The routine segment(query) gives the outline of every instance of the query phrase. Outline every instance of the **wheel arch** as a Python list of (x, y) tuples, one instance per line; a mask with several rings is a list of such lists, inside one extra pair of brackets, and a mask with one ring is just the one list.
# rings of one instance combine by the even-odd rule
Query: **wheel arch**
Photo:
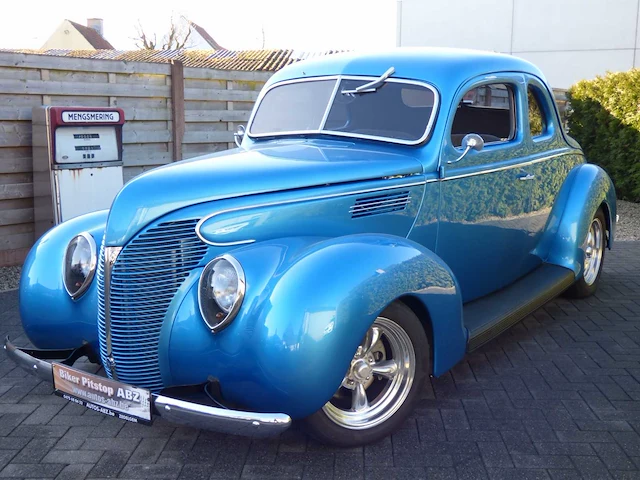
[(433, 326), (432, 319), (427, 306), (414, 296), (407, 293), (396, 300), (407, 306), (419, 319), (427, 337), (430, 348), (430, 362), (428, 370), (428, 374), (433, 374), (434, 356), (434, 351), (433, 347), (434, 343), (433, 332)]
[(601, 208), (605, 217), (606, 227), (607, 231), (606, 236), (607, 242), (607, 246), (610, 250), (612, 248), (613, 240), (613, 225), (614, 221), (613, 221), (611, 213), (611, 209), (609, 205), (606, 200), (601, 203), (600, 208)]

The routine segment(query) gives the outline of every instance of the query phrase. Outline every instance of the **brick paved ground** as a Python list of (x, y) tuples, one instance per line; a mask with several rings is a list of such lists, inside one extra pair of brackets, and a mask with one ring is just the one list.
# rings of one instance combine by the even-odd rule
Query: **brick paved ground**
[[(467, 356), (452, 372), (430, 383), (415, 414), (396, 435), (375, 445), (348, 450), (332, 449), (311, 441), (295, 428), (275, 439), (256, 441), (175, 427), (159, 420), (150, 429), (106, 418), (51, 395), (51, 388), (18, 369), (1, 353), (0, 363), (0, 477), (77, 479), (90, 478), (161, 478), (202, 479), (211, 478), (332, 479), (454, 478), (539, 479), (608, 478), (623, 479), (640, 478), (640, 242), (625, 242), (608, 254), (601, 289), (596, 297), (580, 301), (556, 300), (477, 352)], [(19, 323), (16, 292), (0, 294), (0, 333), (12, 335), (20, 345), (26, 342)]]

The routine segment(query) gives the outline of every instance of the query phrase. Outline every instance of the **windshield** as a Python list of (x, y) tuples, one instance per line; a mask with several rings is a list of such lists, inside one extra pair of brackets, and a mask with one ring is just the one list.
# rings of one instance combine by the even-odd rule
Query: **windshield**
[(426, 140), (437, 106), (437, 97), (434, 89), (429, 85), (400, 79), (387, 79), (373, 91), (354, 93), (357, 87), (371, 83), (371, 77), (335, 77), (309, 81), (305, 80), (275, 85), (265, 93), (255, 112), (249, 128), (249, 136), (256, 137), (317, 133), (382, 140), (405, 144), (416, 144)]

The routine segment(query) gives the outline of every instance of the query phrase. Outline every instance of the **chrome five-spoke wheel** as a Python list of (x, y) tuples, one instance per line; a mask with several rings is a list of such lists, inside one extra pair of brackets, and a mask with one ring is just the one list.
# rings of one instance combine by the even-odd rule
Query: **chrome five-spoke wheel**
[(599, 208), (592, 219), (581, 246), (584, 252), (584, 256), (581, 275), (579, 275), (574, 284), (567, 290), (566, 295), (575, 298), (583, 298), (594, 294), (597, 288), (602, 270), (607, 242), (607, 225), (605, 216), (602, 208)]
[(599, 273), (603, 255), (604, 247), (604, 228), (599, 218), (595, 217), (590, 226), (586, 241), (584, 262), (583, 269), (583, 274), (584, 280), (587, 285), (592, 285), (595, 281)]
[(358, 346), (335, 393), (323, 407), (304, 420), (307, 431), (322, 442), (343, 446), (354, 446), (375, 442), (388, 435), (401, 425), (411, 412), (418, 393), (430, 369), (430, 350), (424, 327), (414, 312), (403, 303), (394, 301), (377, 317)]
[(378, 317), (367, 333), (364, 340), (357, 350), (339, 389), (334, 396), (323, 408), (328, 418), (343, 427), (351, 429), (363, 429), (377, 426), (392, 416), (405, 401), (413, 383), (415, 374), (415, 352), (409, 335), (398, 325), (385, 317)]

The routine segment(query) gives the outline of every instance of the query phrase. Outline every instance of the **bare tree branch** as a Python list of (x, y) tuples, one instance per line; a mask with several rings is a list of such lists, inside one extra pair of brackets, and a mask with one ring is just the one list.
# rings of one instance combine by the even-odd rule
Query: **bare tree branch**
[(152, 40), (148, 37), (144, 31), (140, 21), (138, 21), (138, 25), (136, 27), (137, 37), (134, 38), (135, 44), (137, 48), (142, 49), (151, 50), (155, 50), (156, 45), (157, 43), (155, 33)]
[(175, 48), (181, 49), (186, 47), (187, 45), (193, 29), (191, 25), (189, 25), (187, 31), (182, 40), (177, 42), (177, 47)]
[[(167, 34), (162, 37), (162, 43), (159, 48), (162, 50), (177, 50), (189, 47), (189, 42), (193, 29), (190, 23), (186, 22), (182, 25), (176, 22), (172, 15), (170, 22), (170, 26)], [(144, 30), (139, 20), (136, 29), (137, 35), (134, 39), (136, 47), (140, 49), (150, 50), (154, 50), (158, 48), (158, 43), (155, 33), (152, 41), (150, 37)]]

